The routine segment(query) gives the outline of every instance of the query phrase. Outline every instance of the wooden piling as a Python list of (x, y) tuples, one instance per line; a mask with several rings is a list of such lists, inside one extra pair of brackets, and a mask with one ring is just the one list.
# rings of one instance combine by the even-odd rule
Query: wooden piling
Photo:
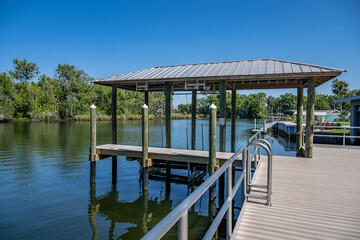
[(93, 104), (90, 108), (90, 184), (95, 184), (96, 182), (96, 108)]
[(191, 124), (191, 149), (194, 150), (195, 150), (196, 146), (196, 113), (197, 95), (197, 90), (193, 89), (195, 90), (192, 90), (192, 107)]
[[(112, 99), (111, 106), (112, 126), (112, 142), (113, 144), (117, 144), (117, 90), (116, 86), (113, 86), (112, 89)], [(117, 156), (112, 156), (112, 183), (115, 185), (117, 181)]]
[(146, 104), (149, 108), (149, 95), (148, 91), (145, 91), (144, 94), (144, 104)]
[(170, 96), (171, 87), (169, 83), (166, 83), (165, 88), (165, 113), (166, 117), (165, 121), (166, 129), (166, 148), (171, 148), (171, 94)]
[(306, 151), (306, 157), (308, 158), (312, 158), (313, 156), (313, 140), (314, 130), (313, 128), (314, 124), (314, 120), (315, 100), (315, 84), (316, 80), (314, 76), (308, 80), (307, 105), (306, 122), (306, 141), (305, 145)]
[(144, 191), (148, 191), (148, 172), (149, 168), (148, 163), (148, 107), (145, 103), (142, 108), (142, 162), (143, 182), (143, 189)]
[(297, 106), (296, 131), (296, 154), (298, 157), (302, 157), (302, 151), (303, 143), (302, 145), (303, 131), (303, 87), (298, 87), (297, 90)]
[[(211, 176), (215, 171), (216, 164), (216, 113), (217, 109), (215, 105), (213, 103), (209, 108), (210, 112), (209, 125), (209, 153), (208, 170)], [(210, 197), (210, 202), (212, 202), (216, 201), (216, 184), (212, 185), (214, 186), (211, 186), (209, 191)]]
[[(165, 121), (166, 129), (166, 148), (171, 148), (171, 94), (170, 96), (171, 89), (171, 85), (168, 83), (166, 83), (165, 86), (165, 113), (166, 117)], [(171, 166), (169, 162), (167, 162), (166, 165), (166, 180), (170, 185), (171, 170)]]
[(235, 152), (236, 138), (236, 131), (235, 133), (236, 127), (236, 89), (232, 89), (232, 98), (231, 115), (231, 151), (234, 152)]
[(224, 135), (225, 137), (226, 125), (226, 82), (225, 80), (221, 80), (220, 83), (220, 90), (219, 115), (220, 135), (220, 152), (225, 152), (225, 147), (226, 141)]

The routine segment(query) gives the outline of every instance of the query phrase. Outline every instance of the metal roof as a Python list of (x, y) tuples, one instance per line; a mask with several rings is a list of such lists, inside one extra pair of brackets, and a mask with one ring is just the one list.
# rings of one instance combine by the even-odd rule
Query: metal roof
[(351, 97), (342, 98), (338, 99), (334, 99), (333, 102), (343, 102), (355, 100), (360, 100), (360, 96), (353, 96)]
[(199, 89), (203, 87), (203, 90), (210, 89), (214, 90), (218, 89), (218, 84), (220, 80), (227, 80), (228, 88), (245, 89), (278, 88), (286, 88), (297, 87), (301, 85), (306, 86), (306, 80), (310, 77), (317, 77), (316, 82), (317, 86), (339, 75), (346, 70), (308, 64), (272, 59), (261, 59), (257, 60), (248, 60), (225, 62), (220, 62), (182, 65), (158, 67), (155, 67), (96, 80), (93, 83), (102, 85), (115, 86), (126, 89), (137, 90), (161, 90), (166, 82), (172, 83), (173, 89), (181, 91), (194, 88)]

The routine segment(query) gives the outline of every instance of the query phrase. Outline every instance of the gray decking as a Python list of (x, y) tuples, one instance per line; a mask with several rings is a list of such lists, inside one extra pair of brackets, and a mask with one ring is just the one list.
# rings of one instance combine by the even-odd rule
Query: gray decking
[[(360, 147), (348, 147), (344, 148), (332, 145), (314, 145), (314, 159), (276, 156), (273, 161), (273, 189), (272, 206), (268, 207), (257, 203), (248, 202), (239, 228), (235, 235), (237, 239), (360, 239)], [(264, 184), (266, 180), (266, 161), (262, 162), (255, 183)]]
[[(183, 162), (187, 162), (208, 165), (209, 151), (194, 150), (180, 149), (169, 148), (153, 147), (148, 147), (149, 158), (153, 161), (159, 160), (166, 161)], [(113, 144), (106, 144), (104, 145), (96, 146), (96, 152), (99, 156), (100, 159), (114, 155), (126, 156), (126, 157), (140, 160), (142, 156), (142, 147), (140, 146), (125, 145)], [(231, 157), (234, 153), (226, 152), (217, 152), (216, 157), (219, 161), (220, 165)], [(242, 166), (241, 155), (237, 158), (239, 159), (234, 162), (234, 166)]]

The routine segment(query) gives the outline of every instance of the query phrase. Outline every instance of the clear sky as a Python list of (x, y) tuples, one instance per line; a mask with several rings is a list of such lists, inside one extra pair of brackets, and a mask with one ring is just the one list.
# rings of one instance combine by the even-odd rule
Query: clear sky
[[(84, 70), (91, 76), (96, 79), (151, 67), (192, 63), (271, 58), (301, 62), (344, 69), (348, 70), (339, 78), (348, 81), (351, 89), (360, 88), (360, 0), (318, 1), (279, 1), (273, 0), (249, 1), (195, 1), (138, 1), (134, 0), (124, 1), (82, 1), (78, 0), (68, 1), (0, 1), (0, 72), (12, 69), (12, 58), (25, 58), (38, 64), (42, 73), (53, 76), (58, 63), (65, 63), (75, 65)], [(331, 85), (329, 82), (317, 88), (318, 93), (331, 94)], [(280, 90), (263, 90), (268, 94), (276, 96), (286, 92), (296, 93), (291, 89)], [(174, 96), (174, 106), (186, 102), (186, 96)], [(237, 91), (246, 94), (259, 91)]]

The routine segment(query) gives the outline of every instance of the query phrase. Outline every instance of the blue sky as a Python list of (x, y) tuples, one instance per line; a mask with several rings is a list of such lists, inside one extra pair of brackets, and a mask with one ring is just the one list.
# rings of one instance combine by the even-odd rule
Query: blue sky
[[(343, 0), (339, 1), (277, 1), (273, 0), (253, 1), (143, 1), (10, 1), (0, 0), (0, 72), (12, 69), (12, 58), (27, 59), (37, 63), (42, 73), (53, 76), (58, 63), (65, 63), (75, 65), (96, 79), (151, 67), (192, 63), (266, 58), (282, 59), (339, 68), (349, 70), (339, 78), (348, 81), (351, 89), (360, 88), (360, 1)], [(329, 82), (317, 88), (318, 93), (331, 94), (331, 85)], [(291, 89), (280, 90), (263, 90), (268, 94), (276, 96), (286, 92), (296, 93)], [(174, 96), (174, 105), (187, 102), (185, 96)], [(259, 91), (237, 91), (246, 94)]]

